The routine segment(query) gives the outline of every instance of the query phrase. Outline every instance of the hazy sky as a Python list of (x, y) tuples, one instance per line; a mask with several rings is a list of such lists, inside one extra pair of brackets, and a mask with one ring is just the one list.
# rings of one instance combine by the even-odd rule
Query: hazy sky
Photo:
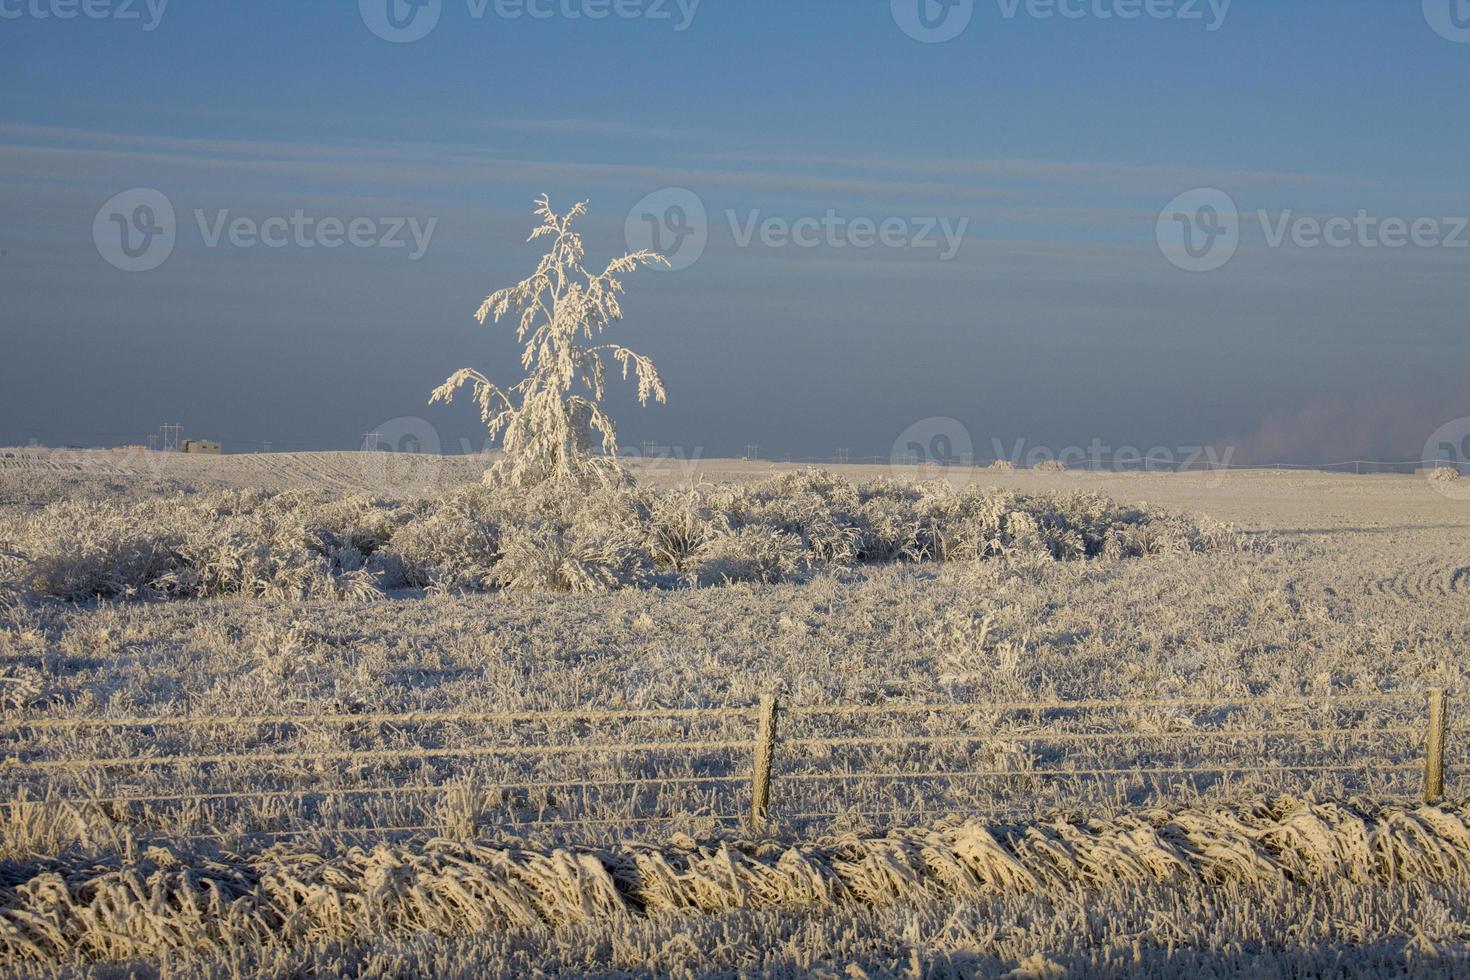
[[(355, 448), (368, 429), (399, 433), (428, 421), (448, 452), (485, 444), (471, 405), (426, 406), (428, 391), (462, 364), (512, 383), (520, 373), (508, 326), (480, 328), (470, 316), (484, 295), (532, 269), (531, 200), (544, 190), (560, 205), (591, 199), (583, 229), (592, 259), (609, 259), (655, 225), (688, 267), (631, 277), (620, 339), (656, 360), (668, 381), (670, 404), (644, 409), (614, 398), (625, 445), (648, 440), (720, 456), (757, 442), (766, 456), (887, 455), (905, 430), (949, 433), (953, 417), (983, 458), (1041, 446), (1184, 447), (1239, 437), (1253, 456), (1318, 461), (1362, 455), (1412, 456), (1440, 424), (1470, 413), (1470, 177), (1470, 3), (1456, 0), (1006, 0), (508, 0), (254, 0), (0, 0), (0, 443), (101, 445), (141, 441), (166, 420), (234, 449)], [(1238, 208), (1238, 238), (1219, 206)]]

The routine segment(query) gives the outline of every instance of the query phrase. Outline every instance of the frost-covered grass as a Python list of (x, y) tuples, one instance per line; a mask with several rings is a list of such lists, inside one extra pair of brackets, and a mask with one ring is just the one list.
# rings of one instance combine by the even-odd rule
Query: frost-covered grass
[[(206, 977), (303, 976), (506, 978), (549, 975), (632, 978), (761, 977), (835, 980), (904, 978), (1041, 980), (1158, 978), (1254, 980), (1261, 978), (1457, 978), (1470, 970), (1459, 910), (1470, 900), (1464, 882), (1431, 883), (1417, 888), (1309, 881), (1260, 887), (1145, 883), (1104, 884), (1080, 896), (1020, 895), (927, 898), (876, 907), (778, 908), (695, 916), (637, 918), (445, 937), (423, 934), (409, 938), (249, 949), (191, 964), (191, 973)], [(17, 970), (19, 976), (75, 975), (80, 970)], [(136, 964), (137, 975), (149, 976), (151, 964)], [(1411, 923), (1411, 935), (1389, 923)]]
[[(1393, 904), (1395, 890), (1429, 904), (1448, 892), (1459, 900), (1439, 907), (1446, 919), (1464, 911), (1464, 887), (1470, 876), (1470, 829), (1460, 808), (1317, 803), (1285, 799), (1214, 809), (1168, 808), (1107, 820), (991, 826), (975, 823), (893, 831), (878, 839), (850, 835), (810, 844), (675, 841), (672, 845), (546, 851), (439, 841), (408, 848), (383, 845), (330, 857), (288, 848), (208, 859), (164, 850), (87, 864), (61, 862), (15, 875), (0, 891), (0, 963), (8, 969), (168, 957), (175, 970), (194, 960), (308, 944), (382, 942), (416, 937), (511, 934), (530, 929), (649, 921), (668, 935), (678, 932), (689, 915), (820, 909), (834, 914), (945, 899), (958, 903), (951, 918), (976, 927), (963, 902), (1022, 908), (1147, 898), (1161, 914), (1169, 894), (1197, 896), (1243, 926), (1252, 921), (1256, 898), (1315, 887), (1319, 901), (1297, 935), (1321, 931), (1344, 892)], [(1131, 934), (1103, 920), (1089, 940), (1093, 952), (1129, 943), (1135, 968), (1202, 932), (1190, 922), (1164, 917)], [(1025, 934), (1026, 920), (1004, 915), (991, 922), (989, 943), (971, 931), (971, 955), (992, 954)], [(753, 966), (751, 952), (721, 944), (705, 953), (707, 966)], [(1061, 976), (1066, 966), (1034, 947), (1018, 975)], [(793, 944), (791, 968), (832, 965), (833, 949)], [(1433, 957), (1449, 923), (1432, 923), (1413, 937), (1420, 957)], [(1395, 935), (1376, 922), (1353, 939), (1364, 944)], [(1254, 929), (1265, 933), (1277, 924), (1257, 918)]]
[(65, 599), (240, 596), (288, 599), (367, 598), (402, 588), (599, 592), (624, 587), (714, 586), (736, 582), (776, 583), (802, 580), (816, 571), (892, 562), (1062, 561), (1195, 553), (1240, 547), (1240, 539), (1223, 526), (1139, 507), (1121, 506), (1096, 493), (1031, 493), (880, 480), (857, 484), (818, 470), (781, 475), (755, 485), (724, 484), (671, 488), (613, 486), (584, 491), (545, 487), (529, 490), (475, 483), (403, 502), (360, 496), (326, 502), (309, 492), (226, 491), (199, 495), (160, 496), (130, 505), (92, 499), (60, 502), (0, 523), (4, 581), (38, 595)]

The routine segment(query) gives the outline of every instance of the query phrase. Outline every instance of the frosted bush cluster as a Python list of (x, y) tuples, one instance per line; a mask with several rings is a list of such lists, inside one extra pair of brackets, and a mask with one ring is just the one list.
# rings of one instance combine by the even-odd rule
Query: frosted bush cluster
[(528, 489), (473, 483), (404, 502), (360, 496), (325, 503), (307, 492), (235, 491), (153, 498), (132, 504), (93, 500), (65, 501), (0, 522), (0, 581), (7, 589), (60, 598), (225, 596), (292, 599), (369, 598), (404, 587), (460, 591), (518, 590), (598, 592), (627, 587), (663, 588), (799, 581), (818, 569), (900, 561), (1059, 561), (1212, 551), (1240, 547), (1232, 530), (1191, 518), (1117, 504), (1097, 493), (1039, 494), (880, 480), (859, 485), (817, 469), (781, 475), (756, 485), (727, 484), (669, 489), (613, 484), (585, 491), (559, 482)]

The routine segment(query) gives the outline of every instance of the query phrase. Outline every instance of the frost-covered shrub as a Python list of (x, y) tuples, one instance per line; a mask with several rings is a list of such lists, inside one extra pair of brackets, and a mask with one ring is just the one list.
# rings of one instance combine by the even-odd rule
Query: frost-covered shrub
[(856, 526), (858, 533), (857, 554), (863, 562), (884, 562), (904, 560), (919, 560), (923, 553), (919, 518), (913, 507), (913, 501), (899, 500), (885, 494), (866, 501), (858, 511)]
[(623, 488), (588, 490), (558, 490), (554, 484), (521, 491), (501, 483), (462, 487), (424, 499), (388, 542), (385, 553), (401, 561), (407, 584), (448, 590), (547, 589), (562, 591), (597, 591), (637, 583), (646, 576), (650, 563), (644, 545), (650, 510), (638, 494)]
[(337, 530), (332, 525), (342, 512), (315, 503), (309, 495), (297, 492), (280, 493), (239, 492), (213, 495), (177, 512), (178, 540), (174, 549), (180, 565), (146, 586), (166, 594), (193, 596), (243, 595), (249, 597), (296, 600), (332, 598), (348, 596), (366, 597), (377, 591), (366, 568), (368, 553), (373, 549), (372, 536)]
[(175, 533), (140, 520), (115, 506), (86, 500), (60, 502), (24, 518), (8, 550), (14, 555), (22, 587), (32, 592), (72, 600), (94, 597), (126, 597), (136, 595), (155, 579), (175, 568), (179, 562), (174, 550), (178, 538)]
[(387, 554), (397, 561), (405, 585), (419, 587), (437, 587), (452, 590), (490, 588), (494, 574), (493, 567), (501, 556), (501, 527), (505, 521), (498, 494), (488, 486), (468, 485), (427, 500), (394, 532), (387, 544)]
[(1121, 524), (1109, 529), (1102, 553), (1106, 558), (1125, 559), (1171, 554), (1184, 554), (1231, 550), (1241, 547), (1243, 543), (1234, 531), (1223, 525), (1197, 522), (1181, 515), (1157, 514), (1133, 523)]
[(746, 526), (734, 531), (716, 536), (705, 543), (694, 556), (696, 564), (690, 577), (691, 581), (701, 586), (711, 586), (737, 582), (773, 584), (794, 579), (809, 570), (813, 556), (795, 535), (768, 527)]
[(508, 589), (591, 593), (609, 591), (619, 587), (639, 584), (646, 576), (649, 566), (645, 556), (620, 531), (571, 526), (558, 522), (549, 521), (531, 527), (511, 529), (507, 534), (504, 555), (494, 571), (495, 583)]
[(734, 527), (752, 526), (771, 529), (796, 537), (816, 561), (843, 567), (864, 559), (864, 542), (863, 493), (859, 486), (821, 470), (803, 470), (779, 475), (753, 487), (750, 497), (713, 501), (717, 509), (722, 503), (735, 509), (727, 515), (727, 523)]
[(380, 590), (369, 555), (386, 533), (381, 529), (336, 530), (344, 510), (324, 510), (306, 495), (232, 491), (208, 495), (153, 499), (131, 507), (100, 501), (61, 502), (21, 519), (10, 538), (18, 582), (31, 593), (72, 600), (96, 597), (200, 597), (230, 595), (291, 599), (369, 597)]
[(314, 509), (313, 518), (339, 539), (368, 556), (378, 552), (412, 516), (412, 511), (391, 501), (364, 496), (354, 496), (322, 505)]
[(857, 485), (820, 471), (801, 471), (756, 484), (656, 489), (622, 485), (588, 488), (553, 481), (529, 488), (474, 483), (403, 503), (361, 497), (323, 503), (303, 493), (235, 492), (157, 499), (131, 506), (93, 501), (55, 504), (0, 528), (0, 575), (8, 589), (74, 600), (92, 597), (240, 595), (275, 599), (370, 598), (390, 589), (603, 591), (616, 588), (735, 582), (773, 583), (801, 579), (814, 569), (899, 561), (977, 562), (996, 559), (1027, 564), (1202, 552), (1240, 547), (1233, 531), (1190, 518), (1120, 505), (1097, 493), (1039, 493), (881, 480)]
[(669, 492), (649, 494), (647, 502), (648, 517), (644, 545), (655, 568), (680, 574), (687, 570), (691, 560), (701, 547), (722, 531), (728, 531), (728, 525), (714, 522), (708, 507), (703, 504), (697, 491), (691, 487)]

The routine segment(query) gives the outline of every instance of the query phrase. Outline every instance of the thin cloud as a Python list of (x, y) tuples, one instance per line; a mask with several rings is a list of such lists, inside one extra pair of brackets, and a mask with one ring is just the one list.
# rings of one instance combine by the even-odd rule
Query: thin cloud
[(507, 129), (531, 132), (562, 133), (572, 135), (594, 135), (638, 139), (646, 138), (664, 140), (685, 139), (692, 135), (692, 131), (673, 128), (636, 125), (607, 120), (592, 120), (571, 118), (546, 120), (493, 120), (483, 124), (493, 128)]
[(1336, 175), (1246, 170), (1225, 170), (1169, 165), (989, 158), (937, 158), (851, 157), (735, 152), (690, 154), (690, 159), (729, 163), (739, 162), (820, 168), (881, 168), (899, 173), (926, 174), (959, 177), (1075, 183), (1124, 184), (1156, 189), (1160, 184), (1203, 185), (1209, 184), (1242, 185), (1301, 185), (1335, 187), (1365, 186), (1368, 182), (1358, 178)]

